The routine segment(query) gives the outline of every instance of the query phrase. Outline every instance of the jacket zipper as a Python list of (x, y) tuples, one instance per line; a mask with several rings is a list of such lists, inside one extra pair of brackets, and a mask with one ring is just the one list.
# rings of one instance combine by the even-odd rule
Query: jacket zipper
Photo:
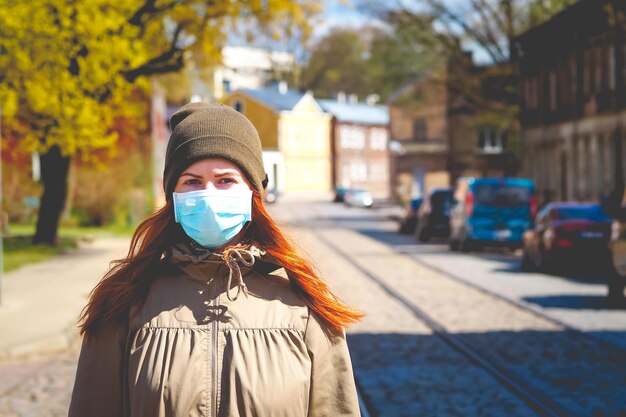
[[(211, 387), (211, 405), (213, 412), (213, 416), (217, 417), (218, 414), (217, 409), (217, 361), (218, 339), (217, 335), (218, 329), (218, 321), (215, 316), (211, 324), (212, 328), (211, 341), (211, 372), (212, 376)], [(219, 293), (216, 298), (213, 299), (214, 307), (219, 306)], [(217, 309), (213, 310), (217, 312)]]

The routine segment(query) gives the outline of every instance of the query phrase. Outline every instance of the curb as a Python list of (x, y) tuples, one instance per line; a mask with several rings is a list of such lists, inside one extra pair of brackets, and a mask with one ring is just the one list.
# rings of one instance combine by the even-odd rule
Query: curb
[(21, 343), (5, 348), (0, 348), (0, 364), (4, 362), (29, 358), (41, 355), (57, 353), (69, 349), (77, 344), (81, 338), (78, 329), (76, 325), (71, 325), (64, 330), (56, 334), (49, 335), (29, 341)]

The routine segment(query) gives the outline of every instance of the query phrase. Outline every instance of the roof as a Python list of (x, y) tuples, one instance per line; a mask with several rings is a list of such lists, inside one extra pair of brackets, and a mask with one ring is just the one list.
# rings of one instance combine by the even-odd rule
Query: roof
[(399, 98), (412, 91), (416, 88), (417, 84), (430, 75), (430, 72), (426, 71), (421, 71), (410, 79), (398, 87), (393, 91), (391, 93), (387, 99), (385, 103), (391, 104)]
[(257, 100), (278, 111), (291, 111), (298, 104), (305, 94), (296, 90), (289, 89), (283, 94), (280, 93), (277, 87), (265, 87), (267, 88), (255, 89), (241, 89), (234, 91), (241, 93)]
[[(604, 24), (608, 16), (605, 10), (606, 2), (594, 0), (580, 0), (564, 8), (559, 12), (540, 24), (533, 27), (515, 37), (513, 42), (524, 44), (528, 42), (537, 43), (544, 45), (545, 41), (555, 36), (570, 36), (575, 32), (568, 29), (572, 27), (577, 27), (577, 31), (581, 29), (588, 30), (579, 26), (592, 25), (592, 22)], [(617, 2), (618, 9), (624, 7), (622, 2)]]
[(372, 105), (364, 103), (344, 103), (334, 100), (317, 100), (323, 110), (335, 116), (338, 121), (358, 124), (373, 125), (387, 125), (389, 122), (389, 112), (387, 107), (379, 105)]

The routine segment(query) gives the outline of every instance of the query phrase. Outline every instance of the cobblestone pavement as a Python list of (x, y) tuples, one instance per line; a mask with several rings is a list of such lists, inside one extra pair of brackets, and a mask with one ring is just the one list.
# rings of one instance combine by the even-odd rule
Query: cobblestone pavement
[[(313, 259), (325, 259), (325, 275), (337, 281), (337, 287), (351, 300), (362, 307), (368, 315), (363, 322), (349, 331), (349, 338), (356, 374), (377, 415), (443, 415), (448, 416), (525, 415), (528, 411), (514, 401), (502, 401), (507, 395), (485, 389), (474, 375), (477, 371), (466, 364), (467, 369), (453, 369), (460, 362), (432, 336), (417, 330), (409, 321), (392, 316), (402, 308), (397, 299), (385, 300), (379, 289), (373, 289), (368, 296), (355, 297), (368, 279), (358, 272), (363, 270), (381, 280), (465, 342), (558, 404), (567, 416), (626, 416), (626, 352), (596, 339), (566, 331), (560, 326), (529, 311), (465, 285), (410, 258), (360, 233), (346, 229), (324, 219), (324, 213), (318, 212), (308, 230), (300, 231), (310, 242), (308, 246), (318, 248)], [(397, 332), (380, 321), (397, 320), (403, 331)], [(342, 264), (342, 254), (359, 267), (352, 271)], [(295, 224), (303, 224), (300, 211), (290, 219)], [(352, 281), (348, 288), (341, 288), (348, 282), (342, 276), (350, 276)], [(314, 244), (313, 240), (320, 240), (327, 245)], [(449, 262), (454, 263), (456, 258), (451, 256)]]
[(74, 347), (66, 352), (45, 357), (0, 364), (0, 417), (66, 417), (75, 374), (78, 349)]
[[(366, 312), (365, 319), (349, 329), (348, 336), (355, 372), (365, 401), (375, 416), (481, 417), (486, 416), (536, 416), (533, 411), (490, 376), (453, 350), (417, 319), (410, 309), (368, 276), (375, 276), (442, 324), (445, 328), (522, 378), (566, 409), (571, 416), (616, 417), (626, 416), (626, 358), (624, 352), (587, 338), (565, 331), (556, 324), (449, 278), (371, 238), (326, 221), (313, 203), (303, 204), (280, 203), (271, 209), (284, 223), (289, 224), (291, 234), (341, 298)], [(0, 417), (65, 416), (74, 375), (77, 349), (50, 357), (0, 365)]]
[[(474, 366), (438, 338), (404, 306), (384, 292), (361, 272), (326, 245), (321, 244), (316, 235), (327, 231), (294, 230), (312, 259), (317, 260), (317, 266), (343, 300), (363, 310), (366, 314), (365, 319), (349, 330), (348, 338), (356, 376), (367, 401), (377, 416), (495, 416), (537, 416), (523, 402), (510, 393), (484, 372)], [(352, 245), (354, 237), (343, 235), (335, 236), (342, 246)], [(386, 271), (395, 270), (397, 265), (385, 265)], [(369, 253), (371, 259), (377, 258), (379, 254)]]

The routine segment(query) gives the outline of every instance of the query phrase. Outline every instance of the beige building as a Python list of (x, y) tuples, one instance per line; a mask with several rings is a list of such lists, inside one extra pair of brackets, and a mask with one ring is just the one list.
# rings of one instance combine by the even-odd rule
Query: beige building
[(252, 122), (259, 132), (264, 152), (265, 164), (270, 181), (269, 186), (280, 192), (331, 191), (331, 142), (330, 137), (331, 115), (324, 112), (311, 94), (288, 89), (286, 83), (282, 82), (273, 86), (260, 89), (242, 89), (234, 92), (225, 98), (224, 102), (246, 115)]

